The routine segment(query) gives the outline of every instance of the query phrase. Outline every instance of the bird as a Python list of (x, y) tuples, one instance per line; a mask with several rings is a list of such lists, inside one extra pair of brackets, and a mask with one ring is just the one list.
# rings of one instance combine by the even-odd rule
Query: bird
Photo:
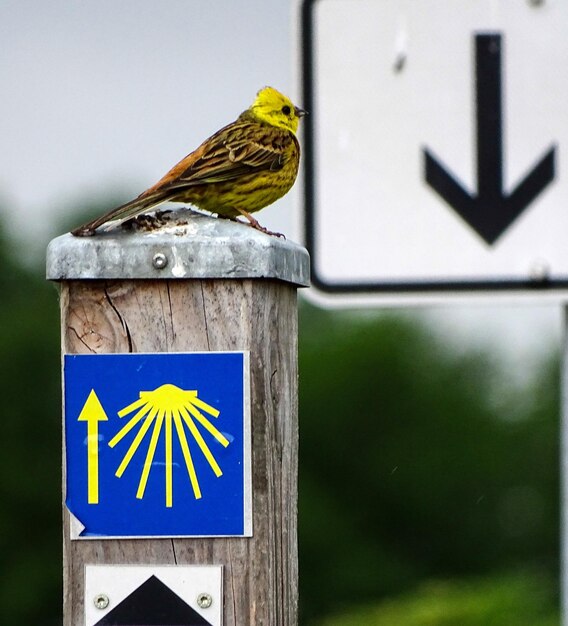
[(235, 221), (240, 216), (246, 218), (248, 225), (267, 234), (281, 236), (261, 226), (251, 214), (275, 202), (290, 190), (296, 180), (300, 158), (300, 145), (296, 135), (300, 119), (307, 113), (273, 87), (268, 86), (259, 90), (252, 105), (238, 116), (236, 120), (220, 129), (174, 166), (156, 183), (134, 199), (71, 231), (72, 235), (79, 237), (95, 235), (97, 229), (114, 220), (124, 221), (137, 216), (165, 202), (181, 202)]

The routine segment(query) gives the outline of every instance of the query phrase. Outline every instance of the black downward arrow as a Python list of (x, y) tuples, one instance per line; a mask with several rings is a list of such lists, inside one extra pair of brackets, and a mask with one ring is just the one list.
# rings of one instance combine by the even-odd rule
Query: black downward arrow
[(489, 244), (493, 244), (555, 177), (555, 147), (551, 148), (508, 196), (503, 191), (502, 83), (501, 78), (501, 54), (502, 38), (500, 34), (477, 34), (475, 38), (476, 86), (477, 187), (477, 194), (471, 195), (444, 167), (428, 149), (424, 149), (425, 161), (425, 181)]

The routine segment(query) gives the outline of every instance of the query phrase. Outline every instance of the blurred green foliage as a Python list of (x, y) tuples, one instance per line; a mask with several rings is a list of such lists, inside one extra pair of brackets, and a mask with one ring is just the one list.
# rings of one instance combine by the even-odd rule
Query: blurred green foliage
[(0, 621), (5, 624), (38, 625), (56, 624), (61, 611), (61, 576), (62, 566), (60, 550), (61, 489), (60, 485), (61, 425), (60, 403), (61, 399), (58, 297), (56, 289), (45, 281), (40, 270), (32, 271), (23, 268), (21, 255), (27, 249), (7, 240), (0, 225), (0, 288), (2, 295), (0, 310), (0, 394), (2, 400), (2, 452), (0, 456), (0, 552), (2, 579), (0, 586)]
[(393, 316), (356, 315), (346, 312), (325, 312), (306, 306), (301, 311), (300, 338), (300, 595), (304, 624), (328, 614), (348, 610), (354, 597), (363, 605), (414, 588), (425, 580), (463, 577), (521, 568), (544, 572), (557, 581), (559, 542), (558, 424), (559, 398), (557, 360), (552, 358), (536, 372), (532, 383), (520, 389), (503, 384), (508, 378), (490, 354), (468, 350), (457, 352), (431, 336), (427, 329)]
[[(524, 621), (492, 621), (482, 613), (458, 613), (476, 604), (475, 597), (487, 597), (487, 610), (505, 611), (530, 586), (535, 591), (534, 611), (546, 616), (557, 613), (559, 535), (558, 464), (558, 364), (554, 354), (535, 371), (532, 381), (521, 387), (509, 385), (509, 377), (490, 351), (457, 350), (433, 337), (428, 328), (398, 316), (321, 311), (304, 303), (300, 308), (300, 575), (302, 625), (320, 624), (324, 616), (353, 614), (352, 618), (322, 623), (326, 626), (378, 623), (399, 626), (491, 624), (523, 626)], [(8, 241), (0, 227), (1, 288), (0, 360), (4, 426), (0, 473), (0, 552), (1, 556), (0, 615), (1, 623), (44, 626), (61, 623), (60, 477), (61, 395), (57, 288), (45, 281), (43, 262), (27, 243)], [(430, 622), (415, 621), (427, 605), (440, 614)], [(73, 218), (70, 210), (66, 228), (82, 222), (85, 215)], [(104, 209), (93, 206), (88, 215), (101, 212), (115, 203), (105, 201)], [(503, 577), (503, 572), (531, 572), (523, 577)], [(450, 580), (454, 583), (425, 584), (430, 580)], [(552, 581), (544, 594), (542, 580)], [(553, 624), (533, 619), (534, 626)], [(366, 613), (355, 612), (365, 606), (373, 607)]]
[(529, 626), (558, 626), (560, 622), (554, 606), (554, 596), (547, 581), (535, 576), (518, 575), (449, 582), (429, 582), (421, 586), (413, 593), (383, 603), (375, 608), (356, 609), (348, 615), (322, 620), (318, 626)]

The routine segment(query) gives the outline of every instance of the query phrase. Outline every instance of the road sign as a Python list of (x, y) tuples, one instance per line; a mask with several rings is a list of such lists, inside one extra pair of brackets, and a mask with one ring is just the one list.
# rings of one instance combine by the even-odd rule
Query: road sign
[(472, 228), (485, 242), (492, 245), (553, 180), (555, 175), (556, 148), (552, 147), (510, 193), (504, 191), (503, 182), (502, 76), (501, 57), (503, 35), (499, 34), (475, 34), (475, 89), (477, 182), (475, 191), (469, 192), (436, 158), (428, 148), (424, 148), (425, 164), (425, 180)]
[(207, 353), (66, 355), (64, 365), (65, 393), (65, 436), (67, 465), (66, 504), (75, 521), (72, 532), (74, 538), (96, 537), (163, 536), (251, 536), (250, 422), (248, 353), (239, 352)]
[(222, 626), (222, 565), (191, 566), (87, 565), (85, 569), (85, 626), (132, 626), (147, 626), (161, 624), (191, 626)]
[(568, 41), (563, 30), (568, 21), (568, 2), (437, 0), (407, 1), (393, 0), (305, 0), (301, 1), (301, 30), (303, 54), (303, 104), (311, 112), (305, 128), (305, 239), (312, 258), (312, 281), (319, 291), (330, 294), (371, 294), (404, 302), (415, 296), (493, 292), (542, 292), (561, 297), (568, 295), (568, 188), (562, 151), (568, 144), (568, 78), (565, 71), (568, 61)]

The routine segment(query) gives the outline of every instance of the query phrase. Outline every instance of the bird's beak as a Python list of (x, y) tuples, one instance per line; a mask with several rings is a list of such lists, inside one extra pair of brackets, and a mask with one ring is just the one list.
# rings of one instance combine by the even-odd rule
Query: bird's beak
[(295, 108), (295, 112), (296, 116), (300, 118), (308, 114), (308, 112), (296, 106)]

